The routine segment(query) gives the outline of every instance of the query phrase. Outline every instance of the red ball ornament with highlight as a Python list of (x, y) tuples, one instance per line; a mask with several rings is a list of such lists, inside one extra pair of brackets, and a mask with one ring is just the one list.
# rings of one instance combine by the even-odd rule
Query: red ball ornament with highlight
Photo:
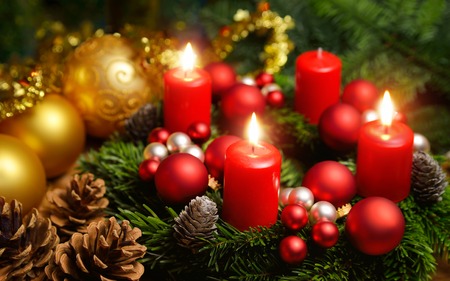
[(205, 166), (199, 159), (192, 155), (187, 153), (176, 153), (178, 154), (173, 154), (164, 159), (160, 164), (155, 175), (155, 183), (157, 191), (163, 201), (169, 204), (187, 204), (192, 199), (205, 193), (208, 186), (208, 173)]
[(403, 237), (405, 230), (405, 219), (399, 207), (390, 200), (382, 197), (368, 197), (360, 201), (354, 205), (347, 216), (345, 228), (346, 233), (354, 247), (365, 254), (372, 255), (382, 255), (389, 252), (399, 245)]
[(281, 221), (284, 226), (290, 230), (294, 231), (298, 231), (305, 227), (307, 225), (308, 221), (308, 213), (305, 207), (301, 205), (297, 204), (290, 204), (283, 208), (282, 212), (281, 213)]
[(196, 122), (191, 124), (188, 128), (187, 134), (195, 144), (201, 145), (209, 139), (211, 135), (211, 131), (210, 126), (203, 122)]
[(272, 74), (264, 72), (260, 72), (255, 78), (256, 83), (259, 88), (261, 88), (266, 85), (269, 84), (274, 83), (274, 77)]
[(327, 201), (332, 204), (337, 208), (338, 208), (347, 203), (356, 195), (356, 182), (353, 174), (346, 166), (338, 162), (329, 160), (317, 163), (306, 172), (303, 179), (302, 186), (308, 187), (314, 195), (315, 201)]
[(374, 109), (379, 101), (379, 94), (378, 90), (374, 84), (369, 81), (361, 79), (356, 79), (358, 80), (354, 80), (345, 86), (343, 91), (342, 100), (343, 102), (352, 106), (358, 110), (361, 113), (369, 109)]
[(222, 181), (223, 177), (225, 157), (225, 153), (228, 147), (232, 144), (242, 139), (233, 135), (224, 135), (219, 137), (218, 137), (211, 142), (208, 146), (205, 151), (205, 164), (210, 174), (218, 181)]
[(347, 104), (339, 103), (327, 108), (322, 114), (320, 118), (318, 127), (320, 136), (323, 141), (327, 146), (336, 151), (348, 151), (354, 148), (358, 141), (361, 124), (361, 114), (353, 107)]
[(285, 262), (289, 264), (296, 265), (300, 264), (306, 258), (307, 252), (307, 246), (303, 239), (297, 236), (292, 235), (284, 238), (280, 243), (279, 248), (279, 252), (281, 259)]
[(157, 142), (164, 144), (166, 144), (167, 140), (170, 135), (170, 131), (162, 127), (156, 127), (158, 128), (154, 128), (150, 133), (147, 139), (147, 141), (148, 143)]
[(221, 95), (235, 84), (237, 79), (235, 71), (233, 67), (228, 64), (221, 62), (214, 62), (207, 65), (204, 69), (206, 71), (210, 74), (212, 85), (212, 91), (214, 95)]
[(272, 107), (276, 108), (280, 108), (284, 106), (285, 100), (284, 94), (281, 91), (277, 90), (276, 91), (272, 91), (267, 94), (266, 99), (267, 104)]
[(160, 163), (161, 162), (157, 159), (152, 158), (150, 159), (146, 159), (140, 163), (138, 172), (141, 180), (146, 181), (151, 181), (153, 180)]
[(320, 221), (313, 225), (311, 235), (314, 242), (321, 247), (326, 248), (330, 248), (334, 246), (337, 242), (339, 238), (339, 230), (336, 225), (335, 223), (328, 221)]

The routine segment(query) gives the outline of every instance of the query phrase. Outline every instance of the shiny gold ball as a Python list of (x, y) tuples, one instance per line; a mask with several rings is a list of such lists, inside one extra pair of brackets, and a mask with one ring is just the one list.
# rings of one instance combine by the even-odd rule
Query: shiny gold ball
[(21, 114), (6, 119), (0, 123), (0, 133), (10, 135), (16, 137), (33, 150), (40, 159), (44, 167), (47, 177), (50, 178), (60, 175), (68, 170), (84, 149), (86, 135), (83, 121), (78, 112), (71, 103), (62, 96), (54, 94), (50, 94), (45, 96), (42, 102)]
[(150, 86), (142, 65), (142, 58), (129, 42), (125, 39), (111, 35), (106, 35), (101, 37), (89, 39), (79, 46), (66, 60), (63, 82), (63, 93), (75, 106), (81, 113), (86, 125), (87, 132), (90, 136), (105, 138), (117, 130), (123, 130), (123, 122), (143, 105), (151, 100)]
[(5, 197), (7, 202), (15, 199), (19, 201), (23, 204), (23, 212), (26, 213), (34, 207), (38, 207), (46, 191), (46, 178), (44, 169), (39, 159), (33, 150), (16, 138), (9, 136), (0, 134), (0, 196)]

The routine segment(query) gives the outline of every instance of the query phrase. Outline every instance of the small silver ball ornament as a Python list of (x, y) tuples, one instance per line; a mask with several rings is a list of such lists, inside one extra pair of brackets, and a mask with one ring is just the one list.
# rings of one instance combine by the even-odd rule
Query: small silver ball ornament
[(255, 86), (257, 85), (256, 82), (254, 78), (250, 76), (246, 76), (242, 77), (240, 82), (247, 85), (251, 86)]
[(309, 212), (309, 220), (311, 225), (313, 225), (319, 221), (324, 220), (334, 222), (336, 221), (337, 215), (336, 208), (330, 203), (326, 201), (317, 201), (311, 208)]
[(267, 96), (270, 92), (277, 91), (281, 91), (281, 87), (277, 84), (275, 83), (271, 83), (266, 85), (261, 88), (261, 94), (262, 92), (263, 96)]
[(414, 133), (414, 138), (413, 145), (414, 151), (422, 151), (428, 153), (430, 152), (431, 148), (431, 147), (430, 143), (426, 137), (421, 134), (417, 133)]
[(289, 200), (288, 202), (289, 196), (291, 192), (294, 188), (288, 187), (289, 188), (284, 188), (280, 189), (279, 198), (279, 203), (282, 207), (283, 206), (289, 205)]
[(170, 135), (167, 140), (166, 145), (170, 153), (179, 153), (182, 148), (187, 146), (191, 144), (192, 143), (190, 137), (186, 134), (182, 132), (175, 132)]
[(364, 111), (361, 116), (362, 124), (368, 123), (369, 122), (374, 121), (379, 119), (379, 115), (377, 111), (372, 109), (367, 109), (369, 110)]
[(308, 210), (313, 206), (314, 202), (314, 196), (310, 189), (306, 187), (300, 186), (301, 187), (296, 187), (290, 192), (288, 200), (289, 204), (298, 204), (302, 205)]
[(204, 162), (205, 156), (203, 150), (197, 145), (190, 144), (182, 148), (181, 147), (180, 153), (187, 153), (192, 155), (199, 159), (202, 162)]
[(159, 160), (160, 161), (167, 157), (169, 153), (167, 148), (164, 144), (157, 142), (153, 142), (149, 144), (144, 148), (143, 155), (145, 160), (148, 159), (155, 158)]

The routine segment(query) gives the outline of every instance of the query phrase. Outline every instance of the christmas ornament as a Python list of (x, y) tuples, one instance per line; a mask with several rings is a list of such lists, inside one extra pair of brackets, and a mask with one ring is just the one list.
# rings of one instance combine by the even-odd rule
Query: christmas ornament
[(208, 187), (208, 173), (205, 166), (203, 164), (198, 158), (186, 153), (177, 153), (169, 156), (161, 162), (155, 175), (155, 181), (156, 189), (161, 198), (167, 203), (172, 204), (185, 204), (197, 196), (203, 195)]
[(196, 122), (192, 124), (188, 127), (187, 133), (188, 135), (194, 143), (200, 145), (204, 143), (210, 138), (211, 134), (211, 128), (206, 123), (200, 122)]
[(143, 234), (139, 228), (132, 228), (127, 220), (124, 220), (119, 224), (113, 216), (108, 220), (103, 220), (89, 225), (86, 234), (77, 233), (73, 234), (69, 241), (59, 244), (56, 248), (54, 260), (45, 268), (45, 272), (48, 278), (55, 281), (72, 280), (106, 280), (139, 280), (144, 272), (144, 266), (136, 260), (143, 257), (146, 252), (146, 247), (135, 241)]
[(151, 92), (152, 87), (143, 67), (144, 56), (140, 57), (137, 50), (133, 48), (131, 43), (125, 39), (114, 35), (103, 35), (105, 36), (89, 39), (82, 43), (66, 60), (64, 73), (62, 90), (64, 94), (80, 112), (85, 121), (87, 132), (90, 136), (105, 138), (115, 131), (123, 129), (124, 121), (145, 104), (155, 98)]
[(7, 201), (15, 199), (22, 203), (24, 214), (33, 208), (38, 206), (46, 191), (46, 178), (43, 166), (36, 154), (31, 149), (18, 139), (10, 136), (0, 134), (0, 196), (5, 197)]
[(281, 213), (281, 221), (283, 225), (287, 228), (292, 231), (298, 231), (300, 230), (307, 225), (308, 221), (308, 214), (307, 210), (304, 206), (297, 204), (290, 204), (283, 208), (282, 212)]
[(354, 176), (346, 166), (338, 162), (329, 160), (317, 163), (306, 172), (301, 185), (308, 187), (314, 195), (315, 201), (327, 201), (333, 204), (337, 208), (349, 202), (356, 194), (356, 184)]
[(345, 228), (346, 233), (354, 247), (365, 254), (372, 255), (382, 255), (389, 252), (399, 245), (402, 239), (405, 229), (405, 220), (401, 211), (391, 200), (381, 197), (369, 197), (360, 201), (354, 205), (347, 216)]
[(347, 151), (353, 149), (356, 145), (358, 140), (361, 121), (360, 113), (354, 108), (348, 104), (338, 103), (327, 108), (322, 114), (319, 121), (319, 133), (321, 138), (326, 145), (336, 151)]
[(421, 203), (435, 203), (440, 202), (448, 184), (446, 180), (446, 175), (439, 163), (428, 154), (422, 151), (418, 151), (413, 154), (413, 163), (411, 177), (411, 190), (414, 196), (415, 200)]
[(106, 187), (103, 179), (94, 179), (94, 175), (90, 173), (81, 175), (75, 174), (65, 188), (57, 188), (47, 191), (46, 197), (50, 204), (45, 210), (53, 224), (57, 227), (59, 236), (62, 242), (68, 241), (73, 233), (87, 233), (87, 228), (89, 224), (103, 219), (105, 215), (105, 211), (110, 201), (105, 197)]
[(176, 132), (171, 134), (168, 138), (166, 143), (168, 151), (171, 153), (175, 153), (179, 152), (182, 148), (191, 144), (191, 140), (189, 136), (186, 134), (182, 132)]
[(147, 141), (148, 143), (157, 142), (161, 143), (165, 145), (169, 136), (170, 136), (170, 131), (167, 130), (167, 129), (160, 127), (156, 127), (158, 128), (153, 129), (148, 136)]
[(264, 86), (269, 84), (274, 83), (274, 77), (272, 74), (264, 72), (260, 72), (255, 78), (255, 81), (258, 87), (260, 88), (264, 87)]
[(342, 102), (350, 105), (357, 109), (361, 113), (370, 109), (375, 109), (376, 105), (379, 100), (379, 93), (377, 87), (371, 82), (366, 80), (360, 79), (356, 79), (347, 84), (344, 88), (342, 96)]
[(263, 95), (263, 96), (267, 97), (267, 95), (271, 92), (277, 91), (281, 91), (282, 90), (280, 86), (278, 84), (274, 83), (271, 83), (266, 85), (261, 88), (261, 92)]
[(279, 247), (279, 253), (282, 260), (287, 263), (294, 265), (299, 264), (306, 258), (307, 252), (307, 246), (303, 239), (297, 236), (292, 235), (286, 237), (281, 240)]
[(311, 232), (311, 236), (314, 242), (321, 247), (326, 248), (330, 248), (334, 246), (337, 242), (339, 237), (339, 231), (335, 223), (328, 221), (320, 221), (313, 225)]
[(51, 224), (50, 220), (40, 215), (38, 211), (34, 209), (23, 218), (22, 205), (17, 201), (13, 199), (9, 205), (6, 201), (4, 197), (0, 197), (0, 274), (2, 280), (45, 280), (44, 267), (53, 259), (55, 249), (59, 242), (55, 227)]
[(428, 140), (424, 135), (418, 133), (414, 133), (414, 137), (413, 144), (414, 151), (422, 151), (428, 153), (430, 152), (431, 148), (430, 142)]
[(396, 112), (394, 116), (394, 121), (401, 122), (407, 124), (407, 117), (404, 113), (400, 112)]
[(236, 74), (234, 68), (230, 65), (226, 63), (222, 62), (214, 62), (207, 65), (204, 69), (210, 74), (212, 85), (212, 90), (213, 94), (219, 97), (236, 83)]
[(287, 188), (280, 188), (279, 197), (279, 202), (280, 206), (284, 206), (289, 205), (289, 196), (292, 191), (294, 188), (289, 187)]
[(284, 94), (280, 91), (270, 91), (266, 97), (266, 101), (269, 106), (276, 108), (280, 108), (284, 106), (285, 100)]
[(139, 167), (138, 171), (140, 179), (144, 181), (151, 181), (153, 180), (160, 163), (160, 160), (153, 158), (143, 160), (139, 166)]
[(303, 206), (308, 210), (310, 210), (310, 209), (314, 203), (314, 196), (311, 190), (308, 188), (301, 186), (300, 187), (296, 187), (290, 192), (288, 200), (289, 204), (299, 204)]
[(256, 82), (254, 78), (251, 76), (247, 76), (249, 75), (245, 76), (240, 79), (240, 83), (245, 84), (251, 86), (256, 86)]
[(326, 221), (335, 222), (337, 217), (336, 208), (330, 203), (326, 201), (317, 201), (311, 208), (309, 214), (309, 220), (312, 225), (313, 225), (320, 221)]
[(0, 122), (0, 133), (14, 136), (21, 140), (35, 152), (40, 159), (43, 165), (48, 178), (58, 176), (67, 171), (74, 163), (84, 149), (86, 135), (83, 122), (78, 112), (64, 97), (54, 94), (49, 94), (39, 104), (21, 114), (15, 116)]
[(372, 109), (367, 109), (369, 110), (364, 111), (361, 116), (361, 120), (362, 124), (368, 123), (369, 122), (374, 121), (379, 119), (379, 115), (377, 111)]
[(223, 177), (224, 164), (225, 158), (225, 153), (228, 147), (232, 144), (242, 139), (232, 135), (222, 135), (222, 136), (215, 138), (207, 147), (205, 151), (205, 164), (210, 174), (218, 181), (222, 181)]
[(146, 140), (149, 134), (157, 125), (158, 121), (157, 109), (152, 103), (148, 103), (143, 106), (136, 112), (129, 117), (129, 118), (125, 120), (125, 132), (126, 138), (135, 141), (139, 141)]
[(206, 196), (198, 197), (192, 199), (189, 203), (179, 215), (179, 216), (174, 219), (175, 223), (173, 226), (174, 230), (174, 236), (180, 246), (190, 249), (195, 252), (202, 246), (206, 244), (206, 240), (210, 240), (214, 239), (214, 235), (217, 231), (216, 223), (219, 217), (218, 214), (218, 210), (216, 204)]
[(160, 161), (168, 156), (169, 152), (166, 146), (163, 144), (159, 142), (153, 142), (149, 144), (144, 148), (143, 155), (144, 159), (155, 159)]
[(192, 145), (192, 144), (182, 148), (180, 151), (182, 153), (187, 153), (192, 155), (199, 159), (203, 163), (205, 158), (203, 150), (198, 146), (196, 145)]

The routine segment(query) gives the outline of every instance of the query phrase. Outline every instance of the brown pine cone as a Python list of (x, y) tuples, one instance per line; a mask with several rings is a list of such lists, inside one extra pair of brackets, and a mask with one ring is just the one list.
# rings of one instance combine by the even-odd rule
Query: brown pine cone
[(56, 228), (52, 225), (50, 220), (42, 217), (35, 208), (22, 220), (22, 205), (14, 199), (9, 205), (4, 198), (0, 197), (0, 281), (39, 280), (43, 280), (46, 276), (44, 271), (45, 267), (54, 256), (54, 251), (59, 242), (59, 238), (57, 235)]
[(103, 220), (89, 225), (86, 234), (74, 233), (69, 241), (58, 245), (54, 259), (45, 269), (48, 278), (55, 281), (96, 280), (106, 281), (107, 280), (139, 280), (144, 272), (144, 266), (135, 260), (144, 256), (147, 248), (135, 241), (141, 236), (141, 230), (137, 228), (132, 229), (126, 220), (119, 224), (113, 216), (108, 220)]
[(104, 197), (106, 190), (104, 180), (100, 179), (94, 179), (94, 174), (89, 173), (81, 175), (74, 175), (72, 179), (65, 189), (55, 189), (47, 193), (47, 198), (51, 205), (49, 211), (51, 221), (58, 229), (58, 233), (62, 242), (67, 241), (73, 233), (86, 233), (89, 224), (103, 219), (105, 215), (104, 210), (109, 205), (109, 200)]

